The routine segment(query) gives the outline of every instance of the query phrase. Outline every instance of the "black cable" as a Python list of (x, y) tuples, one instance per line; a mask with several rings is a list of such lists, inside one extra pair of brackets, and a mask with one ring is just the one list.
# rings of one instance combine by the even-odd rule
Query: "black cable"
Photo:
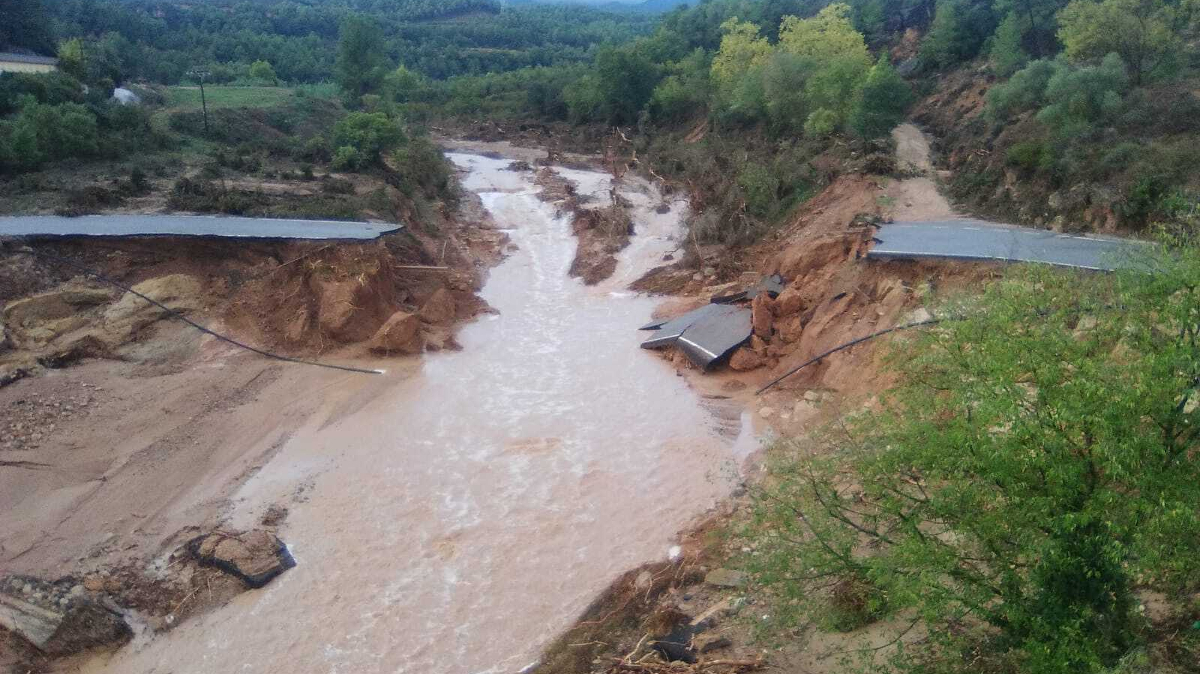
[(311, 361), (275, 354), (243, 343), (216, 332), (186, 317), (179, 312), (153, 299), (76, 262), (66, 258), (48, 253), (36, 251), (31, 248), (23, 248), (16, 251), (60, 263), (73, 268), (100, 281), (132, 294), (163, 310), (167, 316), (180, 320), (202, 332), (238, 347), (276, 360), (363, 374), (383, 374), (381, 370), (359, 368)]
[(829, 350), (808, 360), (765, 385), (756, 391), (754, 395), (758, 395), (799, 371), (805, 367), (835, 353), (871, 339), (896, 331), (935, 324), (941, 322), (941, 318), (936, 318), (889, 328), (854, 340)]

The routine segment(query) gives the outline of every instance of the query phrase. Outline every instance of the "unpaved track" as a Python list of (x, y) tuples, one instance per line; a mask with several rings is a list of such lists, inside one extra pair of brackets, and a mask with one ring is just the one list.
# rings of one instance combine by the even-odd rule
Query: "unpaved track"
[[(528, 174), (503, 170), (510, 161), (455, 154), (454, 161), (472, 170), (465, 181), (519, 247), (491, 276), (481, 295), (500, 313), (469, 324), (459, 335), (464, 351), (427, 355), (417, 376), (368, 378), (386, 383), (357, 388), (300, 423), (230, 499), (231, 526), (251, 524), (270, 503), (286, 500), (291, 512), (282, 533), (300, 564), (261, 591), (245, 593), (227, 606), (153, 638), (140, 638), (113, 657), (88, 662), (81, 672), (147, 672), (513, 672), (526, 664), (618, 574), (645, 561), (664, 558), (678, 531), (728, 493), (737, 478), (737, 462), (756, 446), (742, 422), (741, 433), (730, 433), (728, 419), (716, 418), (671, 366), (637, 349), (637, 327), (648, 319), (656, 302), (620, 291), (619, 282), (588, 289), (566, 275), (575, 249), (568, 222), (537, 197)], [(619, 256), (618, 280), (658, 263), (678, 232), (678, 221), (640, 217), (634, 244)], [(308, 385), (292, 380), (292, 395), (303, 396)]]
[(939, 191), (931, 159), (931, 151), (927, 137), (912, 123), (904, 123), (895, 128), (892, 133), (896, 146), (897, 167), (902, 171), (916, 175), (891, 183), (886, 190), (887, 203), (882, 204), (885, 214), (898, 221), (936, 220), (958, 217), (958, 213)]

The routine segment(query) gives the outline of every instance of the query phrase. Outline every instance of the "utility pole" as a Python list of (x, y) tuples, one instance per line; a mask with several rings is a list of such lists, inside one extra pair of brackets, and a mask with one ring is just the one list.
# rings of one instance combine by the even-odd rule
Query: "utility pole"
[(202, 100), (202, 105), (205, 133), (206, 138), (210, 136), (209, 126), (204, 85), (205, 79), (210, 74), (207, 70), (193, 69), (188, 74), (193, 77), (197, 78), (199, 82)]

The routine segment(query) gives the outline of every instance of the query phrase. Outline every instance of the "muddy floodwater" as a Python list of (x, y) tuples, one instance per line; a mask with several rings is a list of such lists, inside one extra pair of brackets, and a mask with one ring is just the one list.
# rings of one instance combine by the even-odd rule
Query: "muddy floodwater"
[[(576, 247), (568, 218), (537, 198), (531, 173), (505, 170), (511, 161), (466, 154), (450, 154), (499, 227), (507, 231), (517, 249), (491, 273), (481, 294), (499, 313), (482, 317), (460, 331), (461, 351), (426, 354), (416, 374), (396, 372), (333, 418), (297, 429), (278, 453), (245, 485), (231, 507), (232, 525), (250, 525), (265, 504), (292, 496), (283, 535), (299, 564), (263, 590), (248, 592), (218, 610), (154, 637), (142, 636), (111, 658), (86, 664), (84, 671), (134, 673), (238, 672), (447, 673), (517, 672), (574, 619), (611, 580), (632, 566), (666, 557), (677, 533), (734, 487), (739, 460), (756, 446), (743, 416), (702, 398), (663, 360), (638, 348), (638, 326), (648, 320), (657, 301), (625, 291), (625, 285), (679, 246), (681, 203), (661, 215), (654, 210), (663, 200), (649, 185), (630, 178), (621, 192), (634, 204), (636, 233), (610, 282), (589, 289), (567, 274)], [(560, 170), (581, 192), (607, 198), (610, 177), (599, 172)]]

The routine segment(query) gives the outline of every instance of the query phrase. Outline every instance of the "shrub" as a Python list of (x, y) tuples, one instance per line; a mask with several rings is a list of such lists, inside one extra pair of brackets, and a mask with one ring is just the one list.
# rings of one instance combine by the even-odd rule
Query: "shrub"
[(1051, 78), (1065, 66), (1052, 60), (1042, 59), (1033, 62), (1013, 75), (1007, 82), (992, 87), (987, 93), (987, 113), (993, 120), (1004, 121), (1015, 115), (1041, 106), (1046, 97), (1046, 88)]
[(410, 195), (418, 191), (430, 199), (453, 199), (453, 173), (448, 162), (439, 149), (425, 137), (419, 135), (397, 150), (393, 156), (396, 169), (400, 177), (400, 189)]
[[(334, 164), (340, 168), (358, 168), (379, 162), (382, 153), (389, 151), (400, 145), (405, 139), (404, 134), (397, 122), (383, 113), (352, 112), (347, 115), (335, 124), (332, 144), (338, 148), (334, 158)], [(349, 148), (355, 152), (348, 152), (345, 148)]]
[(1007, 149), (1006, 156), (1007, 163), (1029, 173), (1035, 172), (1047, 165), (1051, 158), (1050, 150), (1042, 140), (1031, 140), (1017, 143)]
[(815, 111), (809, 115), (804, 125), (804, 132), (806, 136), (818, 138), (827, 136), (833, 133), (837, 128), (839, 118), (838, 114), (834, 111), (822, 108)]
[(306, 141), (301, 148), (296, 154), (296, 158), (309, 162), (327, 163), (332, 159), (332, 151), (328, 139), (321, 135), (316, 135)]
[(777, 204), (777, 196), (780, 185), (779, 180), (769, 168), (760, 164), (750, 163), (739, 172), (737, 181), (745, 196), (746, 208), (750, 214), (760, 218), (766, 217), (774, 211)]
[(362, 167), (364, 163), (362, 155), (356, 148), (349, 146), (341, 146), (335, 151), (332, 162), (332, 166), (335, 170), (350, 171), (355, 171)]
[(1129, 82), (1124, 65), (1116, 54), (1109, 54), (1100, 65), (1080, 68), (1060, 68), (1047, 83), (1044, 96), (1049, 104), (1038, 113), (1037, 119), (1046, 125), (1061, 138), (1081, 137), (1090, 134), (1098, 125), (1114, 118), (1121, 108), (1123, 95), (1128, 88)]
[(354, 194), (355, 190), (354, 184), (348, 180), (340, 178), (335, 178), (327, 175), (321, 182), (321, 189), (323, 193), (345, 195)]

